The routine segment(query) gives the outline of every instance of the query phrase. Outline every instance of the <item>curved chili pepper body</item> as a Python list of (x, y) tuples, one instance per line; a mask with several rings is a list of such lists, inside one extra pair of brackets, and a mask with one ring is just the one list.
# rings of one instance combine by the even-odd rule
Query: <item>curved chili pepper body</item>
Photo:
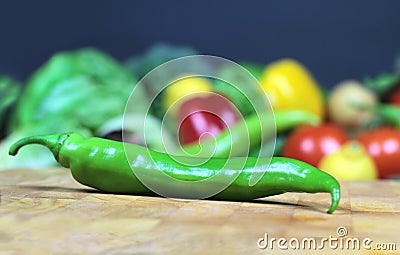
[[(28, 144), (41, 144), (49, 148), (58, 162), (63, 166), (71, 169), (72, 176), (80, 183), (106, 192), (142, 195), (155, 193), (141, 182), (136, 175), (137, 173), (144, 174), (155, 182), (168, 187), (179, 197), (185, 198), (188, 190), (182, 189), (182, 186), (176, 186), (157, 178), (162, 174), (166, 174), (174, 178), (185, 181), (199, 181), (222, 173), (226, 179), (231, 179), (232, 175), (236, 176), (226, 188), (210, 198), (222, 200), (244, 201), (289, 192), (306, 192), (311, 193), (326, 192), (331, 194), (332, 202), (328, 213), (332, 213), (337, 208), (340, 198), (340, 185), (332, 176), (304, 162), (288, 158), (274, 157), (270, 160), (254, 158), (231, 158), (230, 166), (234, 166), (228, 169), (223, 167), (227, 158), (211, 158), (200, 165), (192, 166), (171, 160), (171, 155), (153, 151), (135, 144), (126, 144), (124, 149), (124, 143), (98, 138), (86, 138), (76, 133), (27, 137), (16, 142), (10, 149), (10, 155), (16, 155), (20, 148)], [(195, 162), (200, 158), (188, 157), (182, 157), (187, 162)], [(127, 150), (135, 160), (130, 164), (125, 154)], [(255, 173), (261, 175), (257, 182), (251, 184)], [(244, 167), (238, 167), (245, 161)]]

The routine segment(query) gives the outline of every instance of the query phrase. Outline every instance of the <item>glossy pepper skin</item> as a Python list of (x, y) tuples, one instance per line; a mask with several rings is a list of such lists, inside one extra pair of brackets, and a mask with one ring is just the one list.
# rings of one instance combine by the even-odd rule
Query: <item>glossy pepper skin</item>
[[(154, 194), (151, 190), (141, 183), (132, 170), (126, 157), (123, 143), (99, 138), (86, 138), (76, 133), (59, 134), (27, 137), (16, 142), (10, 149), (10, 155), (16, 155), (21, 147), (30, 144), (40, 144), (49, 148), (58, 162), (63, 166), (71, 169), (72, 176), (80, 183), (106, 192), (134, 194), (139, 195)], [(257, 169), (252, 167), (257, 158), (248, 158), (243, 169), (227, 169), (225, 177), (230, 178), (231, 171), (240, 171), (239, 176), (225, 189), (211, 198), (222, 200), (244, 201), (289, 192), (306, 192), (310, 193), (325, 192), (330, 193), (332, 201), (328, 213), (332, 213), (337, 208), (340, 198), (340, 186), (336, 179), (324, 172), (303, 162), (286, 158), (272, 158), (270, 164), (264, 165), (257, 165)], [(129, 143), (129, 150), (134, 152), (140, 160), (133, 162), (136, 171), (145, 172), (149, 178), (156, 178), (160, 171), (181, 180), (192, 181), (201, 180), (212, 176), (221, 171), (220, 166), (224, 164), (226, 159), (220, 158), (212, 158), (200, 166), (193, 167), (181, 164), (171, 160), (170, 155), (149, 150), (144, 147)], [(251, 187), (249, 184), (253, 171), (262, 171), (262, 178)], [(191, 192), (180, 187), (168, 187), (174, 190), (181, 197), (185, 197), (185, 192)], [(190, 161), (196, 159), (191, 157), (186, 159)], [(168, 183), (160, 183), (159, 185), (171, 185)], [(154, 164), (160, 167), (154, 169)]]
[(283, 59), (272, 63), (266, 67), (261, 77), (260, 82), (264, 90), (269, 97), (274, 110), (302, 110), (307, 111), (316, 115), (322, 120), (324, 116), (324, 107), (323, 94), (314, 78), (308, 70), (298, 61), (291, 59)]

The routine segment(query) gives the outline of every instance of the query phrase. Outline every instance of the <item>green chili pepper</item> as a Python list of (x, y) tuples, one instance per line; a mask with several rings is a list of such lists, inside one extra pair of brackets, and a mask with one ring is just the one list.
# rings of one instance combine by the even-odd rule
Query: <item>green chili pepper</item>
[[(127, 150), (123, 143), (94, 137), (86, 138), (76, 133), (59, 134), (27, 137), (18, 141), (12, 145), (9, 151), (9, 155), (16, 155), (21, 147), (30, 144), (40, 144), (49, 148), (58, 162), (63, 166), (71, 169), (72, 176), (80, 183), (106, 192), (142, 195), (155, 193), (141, 182), (134, 173), (138, 171), (157, 181), (160, 173), (169, 175), (180, 180), (189, 181), (197, 181), (223, 173), (223, 178), (231, 179), (233, 172), (238, 174), (231, 184), (221, 192), (211, 197), (212, 199), (242, 201), (290, 192), (306, 192), (310, 193), (327, 192), (331, 194), (331, 205), (328, 213), (332, 213), (337, 208), (340, 198), (340, 186), (336, 179), (326, 173), (303, 162), (293, 159), (276, 157), (264, 165), (256, 164), (257, 158), (245, 158), (246, 164), (242, 169), (225, 169), (221, 167), (227, 159), (221, 158), (211, 158), (201, 165), (191, 166), (184, 164), (178, 163), (168, 154), (153, 151), (135, 144), (125, 144), (137, 160), (130, 165), (125, 154)], [(161, 182), (157, 185), (171, 185), (170, 189), (184, 198), (191, 190)], [(254, 171), (262, 173), (261, 179), (253, 185), (249, 185)], [(195, 162), (199, 158), (191, 157), (184, 157), (187, 162)], [(244, 158), (231, 158), (233, 165)], [(135, 168), (132, 172), (131, 166)]]

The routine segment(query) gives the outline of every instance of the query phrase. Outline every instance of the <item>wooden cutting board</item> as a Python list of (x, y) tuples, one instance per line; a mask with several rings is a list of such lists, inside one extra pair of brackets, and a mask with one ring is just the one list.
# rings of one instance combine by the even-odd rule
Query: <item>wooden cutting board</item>
[[(180, 200), (157, 197), (147, 197), (105, 194), (83, 186), (73, 180), (68, 169), (51, 169), (35, 170), (19, 169), (0, 172), (0, 254), (246, 254), (337, 254), (341, 252), (348, 254), (400, 254), (400, 182), (392, 181), (358, 182), (342, 182), (342, 199), (338, 210), (332, 216), (325, 213), (330, 203), (329, 194), (310, 194), (290, 193), (245, 203), (198, 200)], [(324, 244), (324, 248), (320, 250), (322, 239), (331, 237), (343, 242), (343, 249), (335, 248), (335, 241), (329, 246), (328, 240)], [(286, 240), (287, 251), (280, 249), (275, 241), (271, 244), (271, 238)], [(396, 251), (372, 250), (379, 243), (381, 248), (396, 245)], [(359, 240), (361, 245), (360, 250), (353, 250), (350, 238)], [(371, 238), (370, 250), (365, 249), (361, 244), (365, 238)], [(309, 250), (308, 239), (313, 249), (312, 239), (316, 241), (317, 250)], [(268, 247), (261, 249), (266, 243), (266, 234), (268, 238)], [(298, 250), (292, 249), (297, 245), (296, 239), (299, 243)], [(350, 244), (350, 249), (346, 249), (346, 242)]]

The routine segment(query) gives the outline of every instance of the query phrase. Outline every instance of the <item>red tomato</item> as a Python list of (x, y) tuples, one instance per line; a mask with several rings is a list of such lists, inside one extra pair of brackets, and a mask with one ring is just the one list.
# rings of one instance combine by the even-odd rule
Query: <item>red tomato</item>
[(346, 133), (339, 127), (333, 124), (323, 124), (318, 126), (308, 126), (310, 125), (301, 126), (294, 130), (288, 137), (284, 145), (282, 153), (283, 157), (288, 157), (300, 160), (317, 167), (320, 161), (323, 157), (336, 151), (348, 140)]
[(381, 127), (374, 130), (364, 132), (357, 137), (357, 140), (361, 142), (366, 148), (371, 157), (373, 158), (378, 170), (379, 176), (381, 178), (387, 178), (396, 175), (400, 175), (400, 131), (390, 127)]
[(222, 131), (236, 122), (239, 118), (239, 113), (230, 101), (224, 96), (217, 94), (211, 94), (210, 96), (204, 97), (199, 97), (191, 98), (184, 102), (182, 104), (178, 112), (179, 138), (181, 145), (198, 141), (201, 135), (208, 133), (213, 135), (217, 135)]
[(400, 106), (400, 88), (397, 88), (391, 95), (389, 98), (389, 102), (392, 104)]

